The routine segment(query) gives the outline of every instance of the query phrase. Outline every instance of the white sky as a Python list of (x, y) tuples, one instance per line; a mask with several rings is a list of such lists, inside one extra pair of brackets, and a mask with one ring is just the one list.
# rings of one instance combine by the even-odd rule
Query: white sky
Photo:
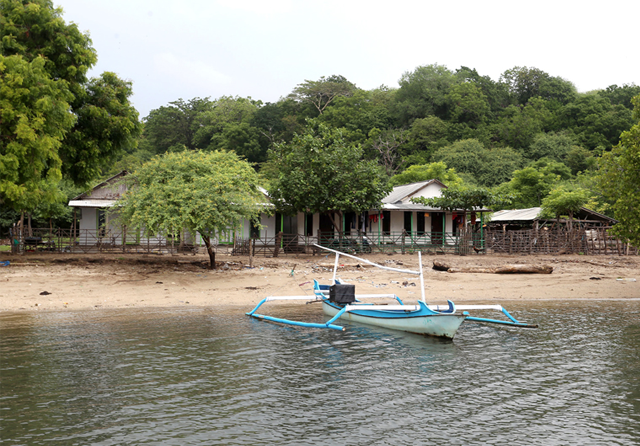
[(88, 30), (98, 53), (98, 62), (91, 75), (112, 71), (133, 83), (134, 95), (132, 100), (142, 119), (150, 111), (180, 98), (234, 96), (247, 96), (267, 102), (275, 102), (305, 80), (340, 74), (361, 88), (372, 89), (383, 84), (395, 88), (402, 74), (419, 66), (438, 63), (452, 70), (465, 65), (497, 81), (502, 72), (515, 66), (535, 67), (573, 82), (580, 92), (605, 88), (611, 84), (640, 83), (640, 36), (638, 32), (639, 0), (612, 0), (605, 2), (550, 0), (524, 1), (508, 0), (408, 1), (305, 0), (54, 0), (54, 4), (63, 8), (65, 22), (75, 22), (83, 32)]

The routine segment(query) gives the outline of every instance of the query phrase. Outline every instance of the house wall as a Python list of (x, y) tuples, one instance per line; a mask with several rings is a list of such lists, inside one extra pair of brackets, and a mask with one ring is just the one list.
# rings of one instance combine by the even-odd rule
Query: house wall
[(390, 228), (391, 233), (399, 233), (403, 231), (404, 227), (404, 211), (391, 211), (390, 214), (391, 219)]
[(452, 213), (447, 212), (446, 214), (445, 223), (446, 224), (445, 228), (445, 232), (450, 233), (454, 232), (453, 231), (453, 218)]
[(97, 230), (97, 208), (80, 208), (81, 215), (78, 221), (78, 228), (81, 230)]
[[(260, 231), (260, 238), (270, 238), (275, 237), (276, 233), (275, 223), (276, 225), (276, 219), (275, 215), (260, 214), (260, 223), (263, 227)], [(239, 233), (235, 236), (246, 239), (250, 238), (251, 230), (251, 224), (250, 220), (244, 220), (241, 229), (241, 233)]]
[[(79, 233), (77, 243), (81, 245), (86, 245), (90, 246), (99, 243), (111, 243), (118, 245), (123, 244), (123, 227), (116, 221), (117, 213), (106, 213), (106, 224), (104, 233), (98, 232), (98, 212), (100, 208), (90, 207), (83, 207), (79, 213), (78, 224)], [(148, 242), (154, 244), (160, 242), (165, 243), (165, 237), (145, 237), (141, 231), (138, 233), (131, 229), (127, 229), (126, 234), (126, 244), (143, 244)], [(205, 245), (199, 234), (194, 235), (184, 230), (181, 236), (184, 243), (195, 244), (202, 246)], [(166, 243), (170, 244), (170, 240)]]

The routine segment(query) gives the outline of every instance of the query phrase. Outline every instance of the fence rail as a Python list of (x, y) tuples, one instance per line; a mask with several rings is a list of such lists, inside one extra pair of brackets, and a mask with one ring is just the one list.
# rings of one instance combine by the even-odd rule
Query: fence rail
[(559, 227), (551, 230), (545, 229), (534, 230), (502, 231), (488, 230), (485, 237), (487, 250), (497, 253), (520, 254), (559, 254), (568, 253), (594, 255), (606, 255), (610, 254), (625, 255), (638, 255), (638, 249), (630, 244), (622, 242), (614, 237), (609, 232), (610, 228), (586, 229), (570, 229)]
[(27, 234), (10, 235), (11, 249), (13, 253), (33, 252), (50, 253), (56, 252), (73, 253), (149, 253), (172, 254), (181, 252), (190, 253), (198, 252), (200, 247), (162, 236), (144, 237), (140, 233), (123, 230), (92, 230), (48, 229), (34, 228)]
[[(439, 232), (420, 233), (407, 231), (365, 235), (360, 233), (318, 232), (316, 236), (279, 233), (275, 236), (250, 239), (236, 239), (232, 245), (222, 244), (212, 241), (218, 252), (223, 249), (230, 250), (232, 254), (271, 257), (302, 253), (317, 253), (316, 244), (354, 254), (369, 253), (417, 252), (440, 254), (554, 254), (573, 253), (591, 255), (638, 255), (639, 249), (620, 241), (609, 233), (609, 228), (571, 230), (561, 227), (551, 229), (507, 231), (486, 229), (483, 233), (466, 231), (455, 234)], [(108, 230), (32, 229), (31, 233), (10, 238), (13, 252), (120, 253), (152, 253), (167, 254), (204, 252), (204, 247), (161, 236), (145, 237), (138, 233)]]

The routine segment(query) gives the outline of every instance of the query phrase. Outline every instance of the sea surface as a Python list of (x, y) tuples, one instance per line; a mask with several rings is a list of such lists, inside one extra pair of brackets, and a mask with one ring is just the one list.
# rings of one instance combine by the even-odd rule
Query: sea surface
[[(558, 303), (547, 301), (503, 304), (518, 318), (541, 326), (537, 329), (516, 329), (465, 323), (452, 342), (348, 323), (346, 332), (288, 327), (247, 318), (244, 308), (206, 309), (200, 308), (104, 310), (0, 315), (0, 445), (13, 445), (503, 445), (640, 445), (640, 301)], [(266, 303), (263, 313), (309, 321), (326, 321), (318, 305), (296, 304), (270, 307)]]

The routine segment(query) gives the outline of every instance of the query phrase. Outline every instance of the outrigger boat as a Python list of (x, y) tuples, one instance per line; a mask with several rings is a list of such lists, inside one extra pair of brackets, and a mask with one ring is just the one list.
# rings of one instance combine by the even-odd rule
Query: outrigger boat
[[(531, 325), (518, 321), (499, 305), (467, 305), (457, 306), (448, 299), (448, 305), (427, 305), (425, 300), (424, 279), (422, 268), (421, 253), (418, 252), (419, 270), (399, 269), (377, 264), (358, 257), (315, 244), (317, 248), (335, 253), (332, 285), (323, 285), (314, 280), (314, 294), (301, 296), (270, 296), (265, 298), (251, 311), (247, 315), (258, 319), (291, 325), (314, 328), (327, 328), (344, 331), (344, 327), (333, 324), (339, 319), (430, 336), (453, 339), (460, 325), (465, 321), (484, 322), (528, 328), (537, 328), (537, 325)], [(396, 294), (355, 294), (355, 285), (341, 283), (337, 278), (337, 272), (340, 256), (345, 256), (381, 269), (419, 276), (421, 293), (421, 298), (417, 305), (406, 305)], [(277, 300), (305, 300), (309, 302), (322, 302), (323, 312), (331, 318), (325, 324), (302, 322), (268, 316), (256, 312), (264, 303)], [(499, 310), (510, 319), (507, 321), (469, 316), (468, 310)], [(366, 303), (362, 300), (386, 298), (395, 299), (398, 304), (394, 305)]]

